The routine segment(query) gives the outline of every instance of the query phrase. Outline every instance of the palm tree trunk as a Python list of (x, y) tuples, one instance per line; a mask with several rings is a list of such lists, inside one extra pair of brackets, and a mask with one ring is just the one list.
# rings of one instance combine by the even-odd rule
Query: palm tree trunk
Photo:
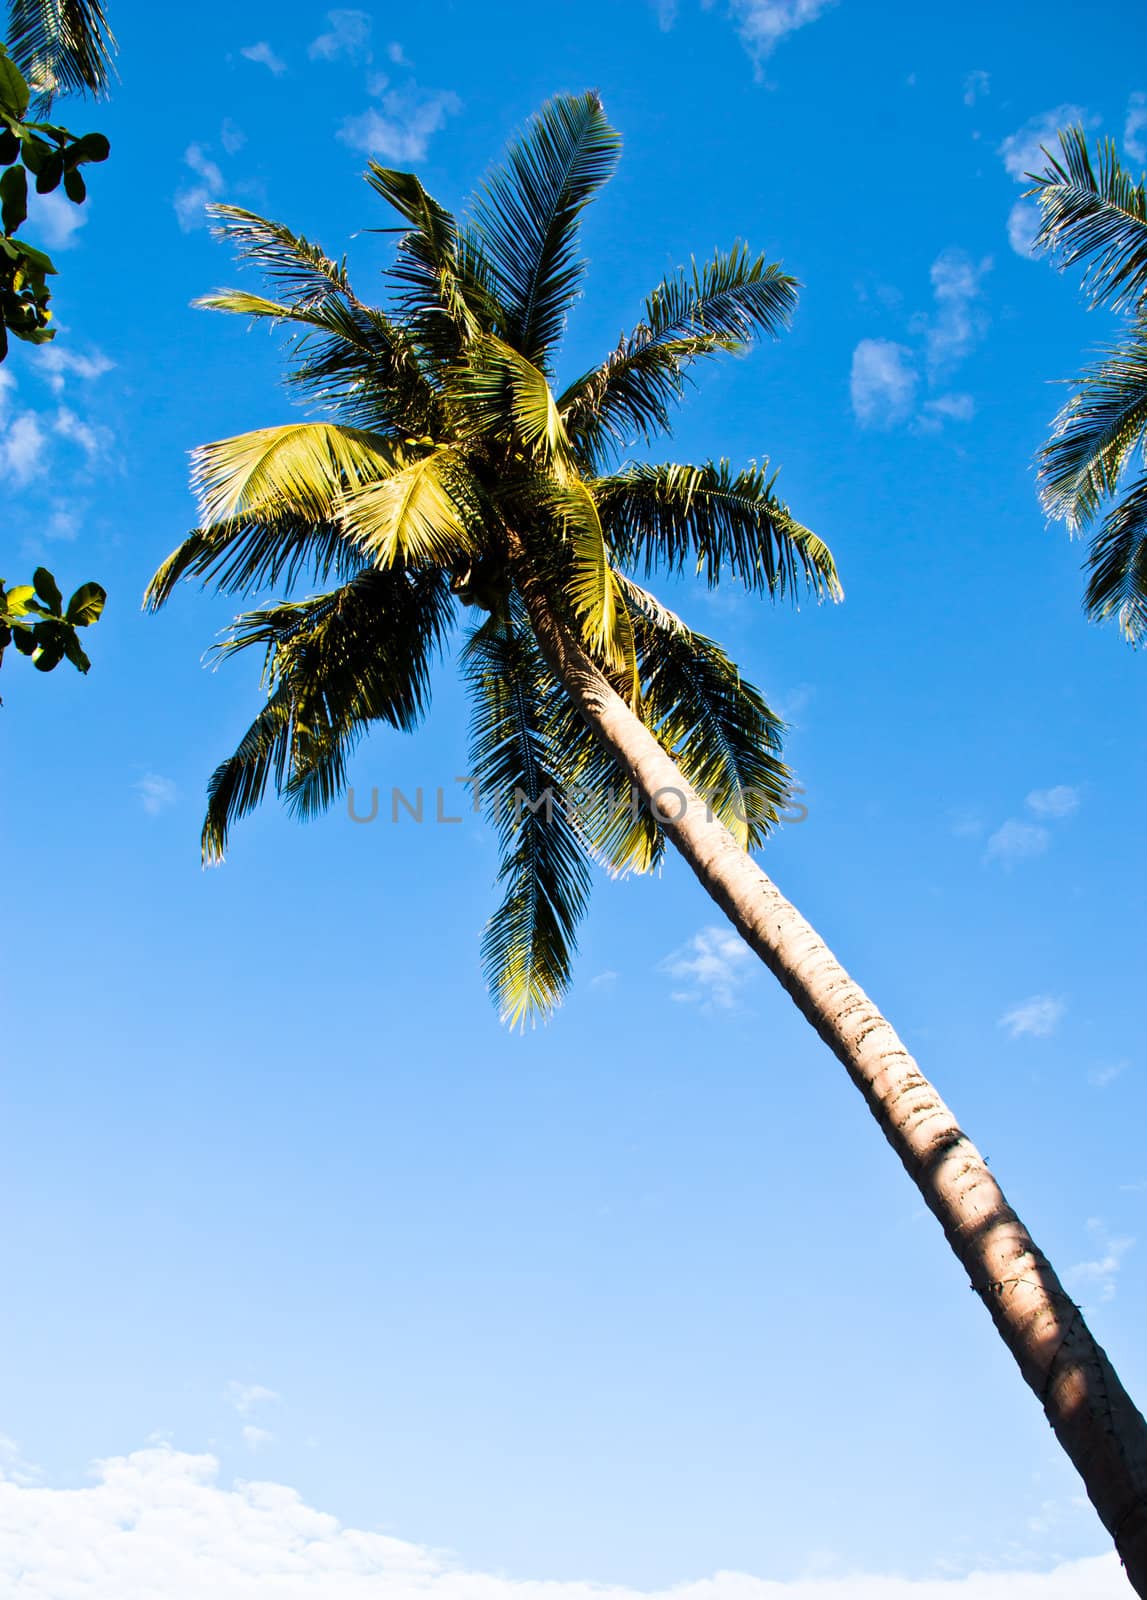
[(671, 759), (600, 672), (550, 604), (544, 584), (529, 572), (523, 546), (511, 535), (511, 555), (540, 649), (589, 726), (631, 780), (712, 899), (783, 987), (844, 1067), (936, 1218), (1073, 1464), (1119, 1553), (1135, 1592), (1147, 1600), (1147, 1425), (1050, 1265), (1010, 1206), (979, 1153), (889, 1024), (813, 929), (711, 812)]

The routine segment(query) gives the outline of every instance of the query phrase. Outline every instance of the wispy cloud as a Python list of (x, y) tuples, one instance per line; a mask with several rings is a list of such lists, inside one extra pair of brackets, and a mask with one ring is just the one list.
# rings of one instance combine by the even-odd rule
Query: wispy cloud
[(175, 193), (173, 204), (181, 231), (188, 232), (206, 226), (205, 206), (222, 195), (224, 187), (223, 174), (215, 161), (210, 158), (204, 146), (193, 142), (185, 151), (184, 163), (196, 176), (198, 181), (184, 186)]
[(53, 422), (53, 430), (57, 435), (80, 448), (88, 465), (107, 457), (113, 445), (114, 437), (110, 429), (83, 419), (68, 407), (62, 406), (56, 412)]
[[(440, 1552), (369, 1529), (349, 1527), (309, 1504), (294, 1488), (281, 1484), (241, 1479), (224, 1488), (218, 1459), (159, 1446), (99, 1461), (81, 1488), (49, 1488), (27, 1471), (0, 1484), (0, 1572), (17, 1574), (22, 1593), (82, 1600), (124, 1600), (125, 1596), (162, 1595), (164, 1600), (203, 1600), (204, 1596), (278, 1600), (288, 1591), (294, 1600), (393, 1600), (417, 1594), (435, 1600), (603, 1600), (607, 1591), (597, 1583), (577, 1580), (526, 1580), (466, 1569)], [(611, 1585), (608, 1600), (874, 1600), (1067, 1600), (1124, 1600), (1128, 1590), (1117, 1556), (1111, 1553), (1038, 1571), (981, 1571), (941, 1581), (874, 1574), (770, 1580), (728, 1570), (651, 1591)]]
[(308, 47), (308, 55), (313, 59), (332, 61), (340, 59), (357, 60), (369, 58), (372, 20), (367, 12), (355, 9), (336, 9), (327, 13), (328, 29), (314, 39)]
[(263, 40), (249, 46), (241, 48), (240, 53), (247, 60), (264, 66), (276, 76), (286, 73), (287, 65), (275, 52), (268, 41)]
[(461, 110), (461, 100), (450, 90), (427, 91), (412, 83), (400, 88), (389, 88), (385, 77), (376, 83), (378, 103), (344, 121), (337, 136), (356, 149), (400, 163), (417, 162), (425, 159), (431, 137), (443, 127), (447, 119)]
[(1010, 867), (1021, 861), (1033, 858), (1046, 852), (1050, 842), (1050, 832), (1040, 825), (1017, 819), (1008, 819), (988, 838), (984, 858), (989, 861), (998, 861), (1006, 867)]
[(19, 488), (26, 485), (45, 471), (47, 464), (46, 452), (47, 437), (38, 417), (33, 412), (23, 412), (8, 421), (0, 435), (0, 478)]
[(1025, 804), (1032, 813), (1040, 818), (1062, 819), (1072, 815), (1080, 808), (1080, 793), (1077, 788), (1066, 785), (1058, 785), (1052, 788), (1031, 791), (1026, 797)]
[(157, 815), (172, 806), (178, 798), (178, 790), (173, 780), (154, 773), (148, 773), (134, 784), (144, 811), (150, 815)]
[(935, 379), (948, 374), (965, 359), (986, 331), (987, 318), (980, 304), (982, 296), (982, 280), (992, 267), (991, 257), (985, 257), (977, 263), (963, 250), (952, 248), (944, 251), (933, 263), (930, 274), (936, 309), (932, 314), (919, 318), (916, 326), (924, 333), (926, 359), (930, 375)]
[[(1083, 108), (1071, 103), (1065, 103), (1030, 118), (1021, 128), (1003, 140), (997, 150), (1010, 177), (1027, 188), (1029, 184), (1028, 173), (1043, 171), (1046, 165), (1045, 149), (1058, 153), (1057, 131), (1077, 122), (1090, 127), (1096, 122)], [(1008, 213), (1006, 228), (1009, 245), (1015, 253), (1027, 259), (1034, 259), (1032, 244), (1039, 226), (1039, 212), (1034, 202), (1020, 199), (1013, 204)]]
[(753, 57), (761, 61), (770, 56), (786, 37), (814, 22), (835, 4), (837, 0), (731, 0), (731, 12), (737, 21), (739, 33)]
[(740, 990), (752, 969), (753, 953), (734, 931), (711, 925), (703, 929), (661, 963), (661, 970), (684, 986), (673, 993), (673, 1000), (730, 1010), (735, 1004)]
[(252, 1453), (258, 1453), (262, 1447), (274, 1441), (275, 1437), (274, 1433), (264, 1428), (251, 1424), (242, 1426), (241, 1435), (244, 1443)]
[(64, 390), (68, 375), (92, 382), (114, 369), (114, 363), (100, 351), (94, 349), (85, 353), (57, 340), (44, 347), (37, 358), (36, 367), (37, 374), (44, 377), (53, 391), (58, 394)]
[(1062, 999), (1044, 995), (1037, 995), (1015, 1006), (1001, 1017), (998, 1024), (1012, 1039), (1027, 1036), (1041, 1038), (1050, 1036), (1055, 1032), (1066, 1013), (1067, 1007)]
[(964, 90), (964, 104), (969, 107), (973, 107), (979, 99), (986, 97), (990, 91), (990, 75), (986, 70), (976, 69), (966, 75), (963, 86)]
[(282, 1399), (278, 1392), (259, 1384), (247, 1384), (233, 1380), (228, 1384), (227, 1395), (228, 1401), (240, 1416), (249, 1416), (261, 1406), (279, 1403)]
[(245, 133), (229, 116), (223, 119), (220, 132), (220, 140), (226, 152), (230, 155), (236, 154), (247, 142), (247, 137)]
[(1147, 93), (1138, 90), (1130, 96), (1125, 122), (1123, 139), (1125, 151), (1129, 158), (1140, 163), (1147, 163), (1147, 139), (1141, 136), (1147, 133)]
[(860, 341), (853, 352), (850, 380), (850, 395), (853, 412), (862, 427), (886, 431), (906, 421), (914, 410), (918, 379), (912, 352), (906, 347), (890, 340), (866, 338)]
[(89, 220), (91, 201), (79, 206), (69, 200), (65, 194), (57, 190), (43, 195), (29, 194), (29, 229), (34, 231), (37, 241), (54, 252), (69, 250), (77, 241), (76, 236)]
[(1091, 1086), (1101, 1090), (1107, 1088), (1126, 1072), (1130, 1064), (1128, 1060), (1123, 1059), (1117, 1062), (1106, 1064), (1092, 1068), (1087, 1075), (1088, 1082)]
[(1123, 1258), (1136, 1242), (1131, 1236), (1111, 1236), (1100, 1218), (1088, 1219), (1087, 1227), (1092, 1236), (1097, 1253), (1094, 1257), (1077, 1263), (1064, 1274), (1067, 1284), (1078, 1291), (1094, 1288), (1100, 1302), (1109, 1302), (1115, 1297), (1117, 1276), (1121, 1268)]

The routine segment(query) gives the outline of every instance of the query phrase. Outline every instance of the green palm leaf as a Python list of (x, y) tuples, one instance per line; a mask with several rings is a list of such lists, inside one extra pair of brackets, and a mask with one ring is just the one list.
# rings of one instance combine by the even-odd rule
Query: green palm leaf
[(216, 769), (209, 786), (203, 841), (204, 861), (222, 861), (231, 825), (260, 803), (270, 777), (293, 811), (305, 818), (329, 806), (345, 787), (347, 758), (366, 729), (379, 720), (405, 732), (417, 726), (428, 704), (430, 668), (446, 634), (453, 607), (448, 584), (440, 574), (383, 573), (368, 569), (337, 590), (298, 603), (272, 605), (238, 617), (219, 651), (226, 656), (254, 647), (264, 650), (263, 681), (269, 697), (233, 755)]
[(788, 325), (797, 302), (797, 282), (762, 256), (752, 258), (747, 248), (739, 244), (729, 254), (718, 253), (699, 270), (697, 264), (664, 280), (646, 301), (644, 319), (601, 365), (582, 376), (563, 393), (558, 402), (571, 437), (592, 459), (608, 445), (627, 445), (634, 433), (647, 439), (670, 429), (670, 406), (682, 397), (687, 369), (698, 360), (740, 350), (761, 334), (776, 336)]
[(1084, 526), (1094, 517), (1104, 499), (1116, 491), (1121, 475), (1147, 431), (1147, 318), (1143, 318), (1123, 343), (1110, 350), (1097, 365), (1082, 375), (1079, 388), (1055, 420), (1053, 435), (1039, 455), (1039, 479), (1042, 502), (1049, 515), (1064, 519), (1073, 530)]
[(1138, 304), (1147, 294), (1147, 178), (1136, 184), (1119, 160), (1114, 139), (1096, 142), (1096, 162), (1092, 164), (1083, 128), (1076, 126), (1060, 132), (1060, 159), (1048, 155), (1047, 167), (1028, 192), (1037, 198), (1043, 220), (1034, 243), (1054, 253), (1064, 267), (1086, 262), (1084, 281), (1093, 305), (1108, 303), (1117, 309)]
[(274, 515), (283, 507), (320, 522), (335, 518), (348, 492), (394, 472), (404, 461), (402, 452), (390, 439), (335, 423), (303, 422), (256, 430), (200, 447), (192, 453), (192, 473), (204, 524), (225, 523), (244, 515)]
[(714, 587), (725, 575), (737, 579), (751, 589), (777, 595), (796, 591), (801, 578), (817, 597), (841, 598), (843, 594), (828, 546), (794, 519), (786, 506), (772, 494), (776, 479), (753, 467), (736, 473), (723, 461), (702, 466), (636, 464), (595, 482), (593, 492), (610, 546), (618, 562), (645, 570), (683, 571), (689, 563)]
[(1093, 620), (1100, 621), (1115, 617), (1125, 639), (1135, 647), (1147, 640), (1147, 475), (1142, 475), (1108, 515), (1092, 543), (1087, 562), (1090, 575), (1085, 597), (1085, 610)]
[(599, 95), (593, 91), (579, 96), (565, 95), (549, 101), (507, 151), (504, 164), (488, 176), (475, 205), (476, 230), (484, 252), (492, 266), (506, 319), (504, 338), (536, 365), (545, 365), (550, 349), (561, 336), (567, 312), (579, 291), (585, 265), (576, 255), (580, 213), (614, 171), (620, 151), (620, 138), (606, 119)]
[(533, 644), (519, 620), (480, 628), (467, 644), (463, 658), (473, 704), (471, 758), (482, 804), (498, 831), (503, 853), (499, 881), (506, 886), (502, 904), (486, 926), (482, 950), (484, 972), (503, 1019), (513, 1027), (549, 1014), (559, 1004), (569, 984), (578, 923), (588, 901), (589, 873), (577, 835), (566, 814), (547, 727), (546, 690)]
[(75, 92), (103, 95), (107, 92), (116, 45), (101, 0), (10, 0), (7, 47), (10, 55), (37, 94), (50, 103), (53, 94)]
[(438, 564), (451, 568), (479, 549), (473, 528), (478, 515), (478, 494), (459, 452), (443, 445), (387, 476), (348, 495), (341, 518), (348, 537), (379, 566)]

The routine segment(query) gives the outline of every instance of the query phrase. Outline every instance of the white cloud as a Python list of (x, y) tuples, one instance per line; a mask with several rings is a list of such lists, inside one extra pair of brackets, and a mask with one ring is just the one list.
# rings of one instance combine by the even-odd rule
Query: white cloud
[(662, 32), (671, 31), (676, 20), (677, 12), (677, 0), (653, 0), (654, 9), (657, 15), (658, 25)]
[(42, 531), (46, 539), (61, 542), (71, 542), (76, 538), (82, 525), (81, 508), (73, 504), (57, 503), (53, 508)]
[(616, 983), (619, 975), (615, 969), (605, 969), (590, 979), (590, 987), (608, 987)]
[(197, 143), (191, 143), (185, 153), (184, 162), (200, 180), (177, 191), (173, 203), (181, 231), (188, 232), (207, 225), (204, 207), (223, 193), (224, 179), (220, 168), (208, 155), (204, 147)]
[(308, 48), (308, 55), (313, 59), (332, 61), (342, 58), (352, 60), (368, 57), (372, 22), (370, 15), (364, 11), (352, 9), (336, 9), (327, 13), (328, 30), (314, 39)]
[(287, 70), (286, 63), (276, 55), (270, 44), (265, 40), (241, 49), (240, 54), (248, 60), (265, 66), (276, 76), (284, 74)]
[(711, 925), (693, 936), (686, 944), (663, 961), (660, 970), (688, 986), (673, 993), (674, 1000), (727, 1009), (734, 1007), (738, 991), (752, 969), (753, 953), (733, 930)]
[(911, 351), (904, 346), (885, 339), (864, 339), (859, 342), (853, 353), (850, 380), (851, 403), (855, 416), (862, 427), (885, 430), (905, 421), (913, 410), (918, 379)]
[(1010, 248), (1020, 257), (1035, 259), (1034, 243), (1040, 224), (1040, 214), (1038, 206), (1032, 201), (1020, 199), (1009, 210), (1007, 221), (1007, 235)]
[(738, 31), (754, 57), (762, 60), (770, 55), (785, 37), (815, 21), (834, 4), (836, 0), (731, 0), (731, 10), (738, 23)]
[(232, 155), (237, 153), (247, 142), (247, 136), (229, 116), (223, 119), (220, 132), (220, 140), (226, 152)]
[(1052, 788), (1041, 790), (1034, 790), (1027, 795), (1025, 804), (1035, 815), (1042, 818), (1059, 819), (1065, 818), (1073, 814), (1079, 809), (1080, 795), (1078, 788), (1066, 785), (1058, 785)]
[(1121, 1076), (1128, 1068), (1130, 1064), (1128, 1060), (1123, 1059), (1119, 1061), (1094, 1068), (1088, 1072), (1088, 1082), (1092, 1087), (1103, 1089), (1109, 1086)]
[(241, 1416), (249, 1416), (258, 1406), (280, 1402), (282, 1396), (277, 1392), (260, 1384), (245, 1384), (232, 1380), (228, 1386), (228, 1401)]
[(47, 439), (39, 420), (35, 414), (25, 411), (6, 424), (0, 436), (0, 479), (6, 478), (17, 487), (27, 484), (44, 471), (46, 466), (45, 451)]
[(935, 377), (950, 371), (966, 357), (987, 328), (986, 318), (976, 304), (981, 295), (981, 281), (992, 266), (991, 257), (984, 258), (977, 264), (962, 250), (951, 248), (942, 252), (932, 265), (930, 274), (936, 306), (934, 316), (920, 320), (925, 336), (926, 357), (930, 374)]
[(90, 218), (90, 202), (80, 205), (73, 203), (59, 189), (43, 195), (30, 194), (27, 230), (48, 252), (58, 252), (71, 248), (78, 232)]
[(57, 394), (63, 392), (67, 373), (89, 382), (114, 369), (114, 363), (99, 350), (84, 354), (57, 340), (43, 348), (36, 361), (36, 370), (39, 375), (45, 376), (52, 390)]
[(158, 815), (175, 803), (178, 797), (178, 790), (173, 780), (153, 773), (148, 773), (134, 785), (144, 810), (148, 815)]
[(394, 65), (409, 67), (411, 62), (406, 58), (401, 42), (393, 41), (387, 45), (387, 56)]
[(249, 1423), (240, 1430), (244, 1443), (252, 1454), (257, 1453), (262, 1447), (274, 1441), (275, 1436), (270, 1430)]
[(386, 79), (380, 79), (376, 88), (380, 98), (380, 108), (373, 107), (344, 121), (338, 135), (346, 143), (369, 154), (400, 163), (417, 162), (425, 159), (431, 136), (442, 128), (447, 118), (461, 110), (461, 101), (453, 91), (424, 91), (413, 85), (400, 89), (386, 89)]
[(977, 69), (967, 74), (964, 80), (964, 104), (969, 107), (974, 106), (978, 99), (988, 96), (990, 90), (990, 76), (988, 72), (981, 69)]
[(1093, 1258), (1077, 1263), (1064, 1274), (1068, 1285), (1079, 1290), (1094, 1287), (1101, 1302), (1108, 1302), (1114, 1298), (1116, 1291), (1116, 1278), (1122, 1264), (1122, 1259), (1135, 1242), (1134, 1238), (1127, 1236), (1110, 1236), (1100, 1219), (1092, 1218), (1086, 1224), (1094, 1239), (1098, 1254)]
[(1124, 1600), (1128, 1588), (1115, 1553), (1064, 1564), (1043, 1572), (975, 1572), (959, 1579), (910, 1579), (873, 1574), (776, 1582), (728, 1570), (652, 1592), (575, 1580), (551, 1581), (469, 1571), (435, 1550), (370, 1530), (345, 1526), (281, 1483), (238, 1480), (224, 1487), (217, 1458), (157, 1447), (97, 1462), (89, 1485), (61, 1490), (9, 1479), (0, 1483), (0, 1588), (13, 1600), (191, 1600), (366, 1600), (571, 1600)]
[(114, 437), (109, 429), (86, 422), (68, 408), (60, 406), (53, 421), (53, 429), (60, 436), (80, 446), (89, 464), (107, 455), (112, 445)]
[(1130, 96), (1124, 129), (1124, 146), (1127, 156), (1133, 160), (1142, 163), (1147, 163), (1147, 139), (1141, 137), (1147, 130), (1147, 94), (1139, 90)]
[(1050, 837), (1048, 830), (1040, 825), (1016, 819), (1008, 819), (988, 838), (984, 859), (1000, 861), (1007, 868), (1020, 861), (1043, 854), (1048, 848)]
[(1012, 179), (1027, 185), (1027, 174), (1042, 171), (1046, 164), (1045, 148), (1055, 154), (1060, 150), (1056, 131), (1081, 122), (1085, 127), (1093, 125), (1096, 120), (1077, 105), (1066, 103), (1031, 118), (1016, 132), (1003, 140), (998, 150)]
[(937, 431), (945, 421), (968, 422), (975, 416), (975, 403), (973, 397), (966, 393), (950, 392), (926, 401), (922, 409), (920, 425), (925, 431)]
[(998, 1025), (1006, 1030), (1013, 1039), (1023, 1036), (1047, 1037), (1053, 1034), (1066, 1013), (1067, 1008), (1063, 999), (1047, 996), (1035, 996), (1013, 1007), (1000, 1018)]

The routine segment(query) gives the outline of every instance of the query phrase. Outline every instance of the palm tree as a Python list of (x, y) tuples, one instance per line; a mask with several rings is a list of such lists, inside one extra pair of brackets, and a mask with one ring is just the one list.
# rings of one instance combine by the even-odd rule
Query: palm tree
[(1064, 268), (1085, 262), (1084, 284), (1092, 306), (1105, 305), (1130, 314), (1124, 336), (1079, 378), (1077, 389), (1055, 420), (1052, 436), (1040, 453), (1039, 477), (1043, 507), (1075, 534), (1090, 526), (1105, 505), (1110, 507), (1090, 543), (1085, 610), (1094, 621), (1115, 618), (1124, 637), (1135, 646), (1147, 637), (1147, 395), (1147, 177), (1135, 183), (1118, 158), (1114, 140), (1098, 141), (1093, 164), (1081, 126), (1060, 132), (1060, 159), (1048, 155), (1045, 172), (1031, 176), (1043, 219), (1034, 244), (1051, 252)]
[(840, 1060), (935, 1215), (1072, 1459), (1141, 1593), (1147, 1594), (1147, 1425), (979, 1155), (884, 1018), (749, 854), (774, 822), (787, 790), (778, 719), (718, 645), (692, 631), (637, 581), (655, 572), (692, 571), (773, 597), (841, 594), (829, 549), (789, 513), (766, 470), (620, 462), (628, 442), (664, 432), (693, 364), (781, 331), (796, 304), (795, 281), (742, 246), (668, 278), (650, 294), (642, 321), (595, 367), (555, 394), (554, 352), (584, 272), (576, 247), (580, 213), (612, 172), (620, 146), (595, 93), (549, 102), (474, 197), (468, 220), (455, 220), (410, 175), (371, 165), (366, 181), (402, 218), (386, 310), (357, 299), (343, 265), (283, 227), (237, 208), (218, 207), (222, 232), (273, 281), (275, 298), (230, 289), (201, 303), (283, 327), (291, 337), (292, 383), (326, 410), (328, 419), (275, 426), (201, 447), (193, 462), (203, 520), (151, 580), (147, 603), (158, 608), (184, 576), (239, 594), (326, 578), (326, 592), (241, 614), (223, 650), (263, 649), (266, 697), (238, 748), (212, 775), (202, 844), (206, 861), (221, 860), (231, 824), (261, 801), (269, 780), (303, 817), (330, 803), (345, 784), (349, 751), (374, 722), (410, 729), (427, 707), (429, 666), (462, 613), (474, 618), (460, 655), (474, 701), (474, 770), (481, 800), (500, 832), (505, 898), (485, 930), (484, 957), (491, 990), (511, 1023), (549, 1012), (564, 993), (593, 860), (614, 871), (649, 871), (669, 841)]
[(101, 0), (10, 0), (8, 51), (32, 86), (46, 115), (55, 94), (77, 92), (100, 96), (107, 92), (116, 45)]

